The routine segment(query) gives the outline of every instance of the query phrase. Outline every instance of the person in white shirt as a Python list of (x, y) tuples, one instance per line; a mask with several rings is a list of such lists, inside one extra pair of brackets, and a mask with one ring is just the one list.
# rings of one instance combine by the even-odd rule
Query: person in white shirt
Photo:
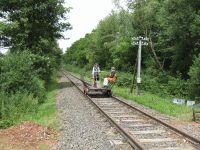
[(93, 67), (92, 72), (92, 76), (94, 80), (94, 87), (97, 87), (99, 85), (96, 83), (99, 83), (100, 77), (100, 70), (99, 65), (100, 64), (96, 63), (95, 64)]

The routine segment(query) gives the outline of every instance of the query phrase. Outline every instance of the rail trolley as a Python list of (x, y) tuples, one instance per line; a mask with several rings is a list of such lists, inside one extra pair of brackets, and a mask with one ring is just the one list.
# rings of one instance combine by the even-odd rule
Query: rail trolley
[(112, 95), (112, 86), (100, 87), (95, 87), (87, 83), (83, 80), (82, 79), (83, 84), (83, 88), (84, 94), (94, 97), (97, 96), (106, 96), (111, 97)]

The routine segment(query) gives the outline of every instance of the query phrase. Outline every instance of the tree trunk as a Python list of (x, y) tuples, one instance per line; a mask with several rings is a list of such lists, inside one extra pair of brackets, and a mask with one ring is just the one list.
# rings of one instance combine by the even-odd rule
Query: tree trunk
[(151, 36), (151, 29), (149, 32), (149, 42), (151, 50), (153, 54), (155, 60), (158, 65), (158, 66), (163, 72), (163, 65), (161, 65), (161, 62), (160, 62), (156, 53), (154, 47)]

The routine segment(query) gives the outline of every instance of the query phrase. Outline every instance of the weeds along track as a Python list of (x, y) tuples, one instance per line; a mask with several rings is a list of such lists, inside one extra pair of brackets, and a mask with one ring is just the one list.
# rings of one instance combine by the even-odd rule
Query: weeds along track
[[(87, 95), (85, 95), (99, 110), (103, 114), (108, 118), (108, 119), (118, 130), (127, 140), (135, 149), (148, 150), (164, 150), (162, 149), (171, 150), (195, 150), (200, 149), (200, 140), (190, 136), (174, 127), (158, 119), (157, 119), (150, 115), (142, 111), (115, 97), (111, 97), (107, 98), (103, 97), (90, 97)], [(83, 93), (83, 85), (82, 80), (68, 73), (63, 72), (66, 77)]]

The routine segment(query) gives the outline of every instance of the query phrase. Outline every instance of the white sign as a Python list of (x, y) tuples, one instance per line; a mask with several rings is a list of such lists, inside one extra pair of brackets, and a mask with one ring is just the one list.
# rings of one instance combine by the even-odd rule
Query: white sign
[(190, 101), (188, 100), (186, 104), (188, 106), (193, 106), (195, 103), (195, 101)]
[(141, 83), (141, 78), (137, 78), (137, 83)]

